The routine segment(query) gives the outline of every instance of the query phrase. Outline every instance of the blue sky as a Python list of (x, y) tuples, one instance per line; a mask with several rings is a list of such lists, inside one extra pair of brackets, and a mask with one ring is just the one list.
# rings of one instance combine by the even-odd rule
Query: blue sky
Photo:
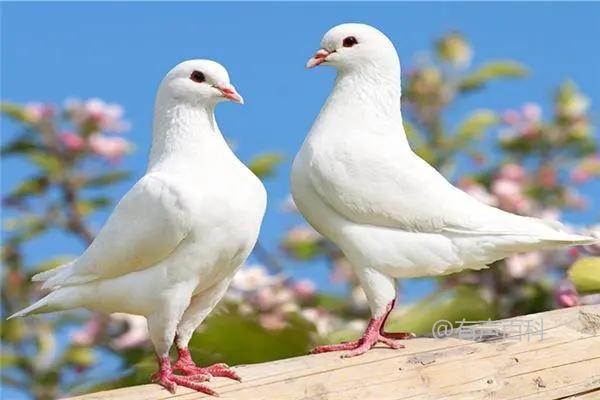
[[(67, 97), (98, 97), (123, 105), (133, 126), (128, 138), (136, 144), (138, 150), (124, 161), (136, 178), (143, 174), (150, 142), (153, 100), (159, 80), (175, 64), (189, 58), (213, 58), (226, 66), (234, 83), (246, 100), (246, 105), (223, 104), (217, 111), (221, 130), (236, 143), (239, 156), (246, 161), (254, 154), (268, 150), (280, 151), (288, 156), (277, 177), (267, 183), (270, 205), (263, 227), (261, 239), (268, 248), (275, 249), (282, 231), (299, 220), (280, 213), (280, 205), (289, 193), (288, 178), (291, 160), (332, 86), (334, 70), (323, 68), (307, 71), (303, 65), (318, 47), (322, 33), (341, 22), (362, 22), (374, 25), (387, 34), (397, 46), (404, 68), (414, 63), (420, 51), (429, 49), (433, 39), (455, 28), (467, 36), (475, 49), (474, 66), (488, 59), (511, 58), (526, 64), (533, 72), (526, 80), (495, 82), (485, 90), (469, 97), (449, 110), (448, 121), (456, 124), (468, 111), (478, 108), (502, 110), (535, 100), (548, 110), (553, 88), (567, 78), (573, 79), (591, 99), (594, 120), (597, 125), (600, 100), (600, 57), (597, 50), (600, 33), (600, 3), (499, 3), (489, 4), (461, 3), (326, 3), (124, 3), (87, 4), (67, 3), (2, 3), (1, 96), (2, 100), (62, 102)], [(51, 255), (76, 253), (82, 249), (78, 241), (59, 235), (33, 242), (28, 251), (32, 261), (39, 261)], [(596, 182), (583, 188), (592, 202), (591, 210), (581, 213), (570, 213), (565, 218), (574, 223), (597, 222), (600, 209), (594, 199), (600, 196), (600, 185)], [(2, 170), (2, 192), (11, 187), (29, 171), (19, 162), (5, 161)], [(327, 277), (322, 264), (293, 268), (294, 276), (310, 276), (327, 287)], [(410, 284), (408, 298), (418, 297), (431, 288), (426, 282)], [(15, 126), (3, 119), (1, 123), (3, 141), (9, 137)], [(130, 182), (115, 188), (112, 194), (118, 198), (129, 188)], [(93, 220), (94, 229), (99, 229), (107, 215), (99, 214)]]
[[(36, 100), (60, 103), (67, 97), (98, 97), (123, 105), (133, 126), (128, 138), (136, 144), (138, 150), (124, 162), (136, 178), (143, 174), (150, 142), (152, 111), (155, 90), (164, 73), (180, 61), (192, 58), (212, 58), (227, 66), (233, 82), (246, 100), (246, 105), (222, 104), (217, 113), (221, 130), (236, 143), (238, 155), (245, 161), (261, 151), (276, 150), (288, 156), (277, 177), (267, 182), (270, 204), (261, 239), (268, 248), (275, 249), (282, 232), (298, 220), (280, 213), (280, 205), (289, 192), (288, 178), (291, 161), (332, 86), (334, 71), (328, 68), (304, 69), (305, 60), (319, 47), (320, 37), (330, 27), (343, 22), (364, 22), (378, 27), (394, 41), (405, 69), (415, 62), (419, 53), (430, 48), (431, 41), (454, 28), (466, 35), (475, 49), (474, 66), (489, 59), (510, 58), (526, 64), (533, 72), (526, 80), (497, 82), (453, 107), (448, 116), (449, 123), (457, 123), (468, 111), (478, 108), (501, 110), (535, 100), (548, 109), (553, 88), (567, 78), (573, 79), (591, 99), (595, 117), (600, 103), (600, 59), (597, 42), (600, 32), (600, 4), (513, 3), (505, 4), (443, 3), (286, 3), (91, 3), (2, 3), (2, 99), (22, 102)], [(53, 237), (35, 242), (30, 253), (33, 260), (41, 260), (52, 254), (71, 254), (80, 250), (79, 242), (67, 238)], [(27, 172), (19, 163), (6, 162), (2, 171), (4, 192)], [(324, 286), (328, 281), (321, 265), (294, 269), (294, 275), (315, 277)], [(597, 203), (588, 212), (567, 214), (568, 220), (579, 223), (598, 219), (599, 209)], [(9, 137), (14, 126), (2, 120), (3, 137)], [(113, 189), (118, 198), (129, 188), (130, 182)], [(92, 221), (97, 230), (107, 216), (101, 213)], [(600, 193), (596, 183), (585, 188), (587, 195)]]

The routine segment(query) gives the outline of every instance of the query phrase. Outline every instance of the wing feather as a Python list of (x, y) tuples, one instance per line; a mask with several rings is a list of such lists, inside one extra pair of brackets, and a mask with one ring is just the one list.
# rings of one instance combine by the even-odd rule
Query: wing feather
[(169, 256), (187, 235), (190, 229), (188, 212), (177, 193), (159, 176), (146, 175), (132, 187), (116, 206), (112, 214), (93, 242), (79, 258), (69, 267), (62, 270), (47, 280), (44, 286), (49, 287), (83, 283), (99, 279), (111, 278), (150, 267)]

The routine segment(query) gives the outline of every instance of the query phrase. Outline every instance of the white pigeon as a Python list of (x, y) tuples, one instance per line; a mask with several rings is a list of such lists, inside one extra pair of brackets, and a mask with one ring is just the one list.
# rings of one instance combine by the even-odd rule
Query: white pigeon
[(403, 278), (441, 275), (468, 269), (480, 269), (513, 253), (543, 248), (585, 244), (595, 242), (593, 238), (565, 233), (561, 224), (512, 214), (484, 204), (451, 185), (441, 174), (411, 151), (403, 127), (400, 109), (400, 63), (394, 46), (386, 36), (371, 26), (360, 24), (343, 24), (330, 29), (322, 39), (321, 48), (307, 63), (308, 69), (320, 65), (332, 65), (338, 70), (334, 88), (313, 125), (294, 161), (291, 179), (293, 197), (298, 208), (313, 227), (339, 247), (352, 264), (368, 299), (372, 317), (362, 338), (353, 342), (316, 348), (313, 352), (351, 350), (344, 356), (354, 356), (364, 353), (379, 341), (393, 348), (403, 347), (399, 339), (412, 337), (409, 333), (386, 333), (383, 328), (396, 299), (395, 278)]
[[(233, 276), (249, 255), (256, 242), (266, 206), (266, 192), (261, 182), (232, 152), (218, 128), (214, 113), (216, 104), (226, 99), (243, 104), (242, 98), (235, 90), (224, 67), (211, 60), (190, 60), (179, 64), (166, 75), (159, 88), (155, 105), (154, 130), (149, 163), (146, 173), (121, 200), (97, 237), (81, 256), (69, 264), (34, 276), (33, 280), (46, 282), (43, 286), (54, 290), (47, 296), (11, 317), (82, 307), (107, 313), (120, 312), (141, 315), (147, 318), (150, 337), (158, 356), (159, 370), (152, 378), (172, 392), (180, 385), (209, 394), (216, 393), (200, 382), (214, 376), (224, 376), (239, 380), (236, 373), (222, 363), (201, 369), (195, 365), (188, 350), (188, 343), (194, 331), (223, 296)], [(179, 360), (171, 367), (168, 352), (174, 340), (179, 353)], [(174, 375), (174, 371), (182, 371), (186, 376)]]

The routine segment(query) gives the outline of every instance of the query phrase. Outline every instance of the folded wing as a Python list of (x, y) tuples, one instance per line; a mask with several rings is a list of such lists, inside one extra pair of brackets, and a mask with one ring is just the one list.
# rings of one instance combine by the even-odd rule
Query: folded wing
[(381, 151), (381, 147), (362, 146), (360, 152), (352, 152), (342, 148), (331, 156), (327, 162), (309, 170), (310, 180), (316, 192), (330, 207), (347, 219), (355, 223), (393, 228), (409, 232), (442, 233), (465, 235), (494, 235), (527, 236), (527, 242), (533, 237), (541, 240), (589, 243), (593, 238), (565, 233), (560, 223), (515, 215), (484, 204), (453, 186), (431, 166), (411, 152)]
[(106, 223), (93, 242), (79, 258), (69, 265), (39, 275), (37, 280), (46, 280), (44, 287), (52, 287), (84, 283), (99, 279), (104, 279), (122, 275), (150, 267), (163, 260), (173, 252), (189, 233), (189, 215), (177, 192), (158, 176), (146, 175), (123, 197)]

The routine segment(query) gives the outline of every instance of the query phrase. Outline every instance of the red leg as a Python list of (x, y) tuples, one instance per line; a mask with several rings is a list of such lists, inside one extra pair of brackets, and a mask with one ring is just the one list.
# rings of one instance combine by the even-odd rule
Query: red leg
[(177, 385), (183, 386), (209, 395), (218, 396), (216, 392), (207, 386), (198, 382), (207, 380), (206, 375), (200, 374), (185, 377), (174, 375), (168, 355), (158, 357), (159, 369), (151, 378), (153, 382), (155, 382), (161, 385), (174, 394), (176, 389)]
[(318, 346), (310, 352), (314, 354), (334, 351), (349, 350), (349, 352), (341, 356), (344, 358), (351, 357), (363, 354), (378, 343), (382, 343), (394, 349), (405, 348), (399, 341), (410, 338), (415, 336), (411, 333), (403, 332), (392, 333), (384, 332), (384, 326), (386, 321), (395, 304), (395, 300), (388, 304), (386, 311), (382, 317), (371, 319), (364, 333), (361, 338), (355, 341), (332, 345)]
[(173, 366), (173, 371), (179, 371), (188, 376), (205, 375), (210, 379), (211, 376), (218, 377), (224, 377), (236, 380), (241, 382), (241, 378), (234, 370), (230, 369), (228, 365), (222, 363), (220, 364), (216, 364), (206, 367), (198, 367), (194, 362), (188, 348), (178, 348), (178, 360)]

